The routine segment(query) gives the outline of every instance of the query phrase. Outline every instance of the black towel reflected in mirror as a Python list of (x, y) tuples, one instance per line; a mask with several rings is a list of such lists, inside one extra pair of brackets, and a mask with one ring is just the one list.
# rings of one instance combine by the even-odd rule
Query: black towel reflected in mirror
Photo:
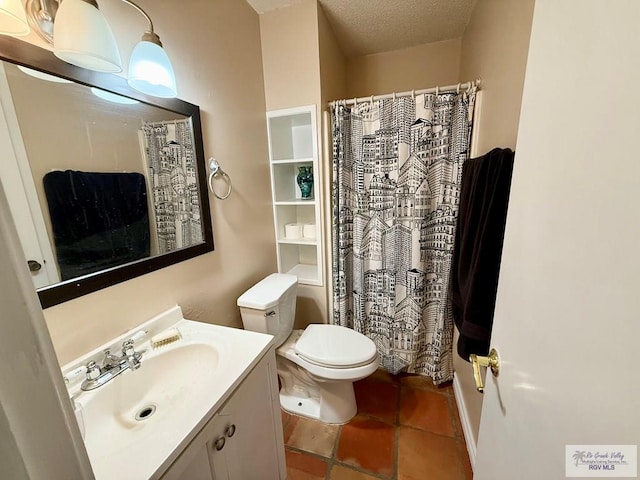
[(150, 247), (149, 219), (145, 176), (139, 173), (101, 173), (66, 170), (49, 172), (43, 178), (44, 187), (51, 219), (56, 256), (62, 280), (75, 278), (131, 262), (149, 256)]

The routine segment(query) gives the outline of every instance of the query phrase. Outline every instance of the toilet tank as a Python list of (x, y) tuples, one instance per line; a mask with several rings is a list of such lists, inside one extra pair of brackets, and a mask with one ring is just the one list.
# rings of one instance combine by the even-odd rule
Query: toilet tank
[(292, 332), (295, 314), (297, 285), (298, 281), (295, 275), (274, 273), (268, 276), (252, 287), (238, 298), (237, 304), (240, 308), (243, 325), (246, 330), (254, 331), (274, 335), (276, 347), (281, 345)]

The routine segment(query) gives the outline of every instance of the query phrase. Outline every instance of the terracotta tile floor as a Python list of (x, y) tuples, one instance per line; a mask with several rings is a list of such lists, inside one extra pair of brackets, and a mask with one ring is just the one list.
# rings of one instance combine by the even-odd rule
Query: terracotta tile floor
[(313, 420), (282, 413), (288, 475), (289, 480), (471, 480), (472, 473), (451, 384), (438, 387), (425, 377), (405, 374), (394, 376), (379, 370), (371, 377), (355, 383), (358, 413), (349, 423), (341, 426), (327, 425)]

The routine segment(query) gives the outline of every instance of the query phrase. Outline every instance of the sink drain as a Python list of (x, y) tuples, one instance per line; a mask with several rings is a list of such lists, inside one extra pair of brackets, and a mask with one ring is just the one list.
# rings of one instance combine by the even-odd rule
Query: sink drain
[(135, 416), (135, 420), (142, 421), (147, 419), (154, 414), (156, 410), (156, 406), (154, 405), (144, 406)]

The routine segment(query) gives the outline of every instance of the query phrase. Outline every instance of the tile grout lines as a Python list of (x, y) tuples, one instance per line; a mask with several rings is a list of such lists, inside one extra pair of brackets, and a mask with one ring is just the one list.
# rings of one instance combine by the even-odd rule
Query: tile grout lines
[[(401, 468), (406, 469), (410, 464), (401, 463), (401, 445), (405, 445), (402, 459), (414, 449), (406, 450), (408, 438), (416, 438), (414, 433), (427, 433), (433, 438), (439, 438), (446, 441), (448, 454), (455, 458), (455, 465), (449, 464), (448, 470), (450, 478), (463, 480), (471, 477), (466, 448), (454, 397), (450, 387), (439, 388), (427, 382), (423, 384), (415, 381), (416, 376), (406, 380), (395, 378), (390, 381), (380, 378), (371, 378), (368, 382), (378, 386), (381, 382), (393, 385), (393, 389), (386, 389), (386, 394), (376, 386), (361, 387), (360, 395), (374, 395), (374, 402), (363, 400), (356, 418), (360, 418), (360, 423), (375, 422), (393, 428), (393, 434), (389, 436), (388, 448), (392, 449), (390, 457), (389, 472), (376, 472), (368, 470), (359, 460), (350, 458), (353, 440), (353, 432), (350, 428), (348, 438), (342, 439), (347, 425), (339, 425), (333, 431), (335, 436), (330, 450), (326, 449), (320, 454), (306, 450), (306, 444), (296, 441), (295, 445), (286, 445), (286, 449), (293, 454), (306, 456), (325, 465), (324, 475), (312, 477), (318, 480), (333, 480), (349, 478), (367, 478), (371, 480), (398, 480)], [(421, 423), (415, 423), (415, 409), (424, 399), (413, 405), (415, 400), (413, 392), (430, 392), (441, 399), (434, 404), (440, 420), (446, 418), (450, 426), (443, 430), (437, 426), (435, 429), (423, 427)], [(296, 415), (285, 415), (283, 425), (284, 430), (296, 429)], [(290, 472), (292, 480), (299, 478), (313, 478), (305, 474), (301, 477), (296, 476), (297, 466)], [(338, 457), (343, 439), (346, 443), (341, 455), (347, 455), (343, 462)], [(389, 401), (394, 397), (393, 403), (379, 403), (386, 396)], [(361, 449), (368, 450), (366, 435)], [(309, 433), (309, 424), (302, 431)], [(433, 414), (430, 406), (428, 410)]]

